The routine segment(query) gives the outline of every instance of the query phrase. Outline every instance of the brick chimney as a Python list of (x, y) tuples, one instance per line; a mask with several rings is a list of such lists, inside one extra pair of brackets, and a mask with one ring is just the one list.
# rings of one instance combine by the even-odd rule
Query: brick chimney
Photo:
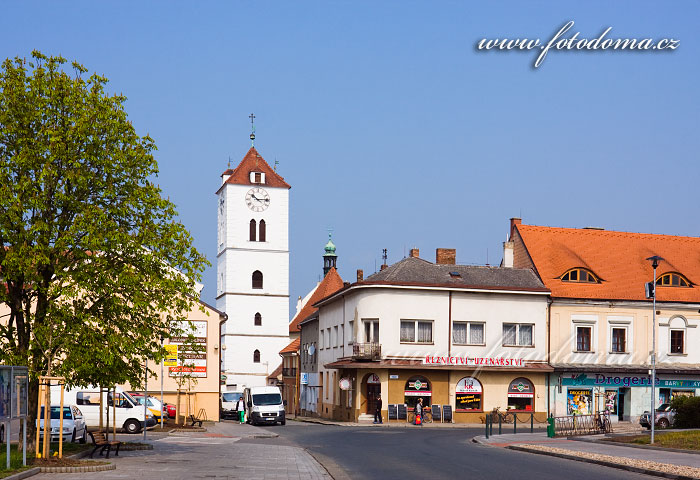
[(409, 257), (415, 258), (419, 258), (419, 249), (417, 248), (411, 248), (409, 252)]
[(382, 271), (386, 269), (387, 267), (388, 269), (388, 265), (386, 264), (382, 264), (380, 267), (380, 271)]
[(511, 218), (510, 219), (510, 236), (509, 240), (511, 240), (513, 236), (514, 230), (516, 225), (520, 225), (522, 221), (521, 218), (515, 217)]
[(359, 282), (363, 281), (363, 271), (362, 269), (358, 269), (357, 272), (357, 282)]
[(456, 249), (438, 248), (436, 250), (436, 264), (450, 265), (454, 265), (456, 262)]

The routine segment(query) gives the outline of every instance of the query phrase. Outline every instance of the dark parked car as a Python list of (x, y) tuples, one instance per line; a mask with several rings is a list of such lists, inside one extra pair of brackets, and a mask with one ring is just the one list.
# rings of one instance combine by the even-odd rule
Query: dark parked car
[[(655, 427), (664, 428), (668, 428), (673, 425), (675, 413), (671, 408), (670, 404), (666, 403), (659, 406), (656, 411)], [(640, 425), (651, 430), (650, 415), (649, 411), (645, 411), (640, 418)]]

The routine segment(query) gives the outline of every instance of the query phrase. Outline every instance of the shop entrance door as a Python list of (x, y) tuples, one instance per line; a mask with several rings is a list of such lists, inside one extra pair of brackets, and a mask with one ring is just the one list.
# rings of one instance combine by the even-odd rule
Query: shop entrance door
[(617, 405), (618, 421), (624, 421), (625, 409), (626, 397), (628, 394), (627, 389), (620, 388), (618, 391), (617, 401)]
[(374, 414), (376, 410), (376, 404), (377, 398), (380, 394), (381, 390), (381, 384), (367, 384), (367, 396), (366, 394), (367, 402), (367, 408), (366, 413), (370, 414)]

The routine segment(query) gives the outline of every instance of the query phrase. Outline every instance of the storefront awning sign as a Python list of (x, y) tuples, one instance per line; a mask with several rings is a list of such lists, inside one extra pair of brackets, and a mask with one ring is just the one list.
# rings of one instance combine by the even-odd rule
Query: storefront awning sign
[(464, 366), (485, 367), (489, 366), (498, 367), (524, 367), (524, 359), (496, 357), (440, 356), (427, 355), (423, 359), (423, 365), (442, 366)]
[(381, 384), (379, 376), (373, 373), (369, 375), (367, 379), (367, 384)]
[(407, 390), (404, 392), (406, 397), (430, 397), (432, 396), (432, 392), (427, 390), (422, 390), (418, 391), (414, 390)]

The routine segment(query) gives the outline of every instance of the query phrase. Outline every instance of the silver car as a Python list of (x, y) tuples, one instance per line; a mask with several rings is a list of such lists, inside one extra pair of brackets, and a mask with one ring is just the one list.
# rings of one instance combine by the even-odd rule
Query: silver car
[[(674, 424), (675, 412), (671, 409), (671, 405), (667, 403), (663, 403), (657, 408), (656, 413), (655, 426), (661, 428), (668, 428)], [(640, 418), (640, 425), (649, 429), (651, 429), (650, 416), (649, 411), (645, 411)]]
[[(73, 405), (64, 405), (63, 410), (63, 437), (64, 441), (86, 443), (87, 437), (87, 427), (83, 415), (77, 407)], [(60, 406), (50, 406), (51, 416), (51, 421), (50, 425), (51, 437), (52, 442), (59, 440), (60, 418), (59, 416)], [(40, 425), (40, 438), (43, 438), (44, 430), (44, 411), (42, 410)]]

